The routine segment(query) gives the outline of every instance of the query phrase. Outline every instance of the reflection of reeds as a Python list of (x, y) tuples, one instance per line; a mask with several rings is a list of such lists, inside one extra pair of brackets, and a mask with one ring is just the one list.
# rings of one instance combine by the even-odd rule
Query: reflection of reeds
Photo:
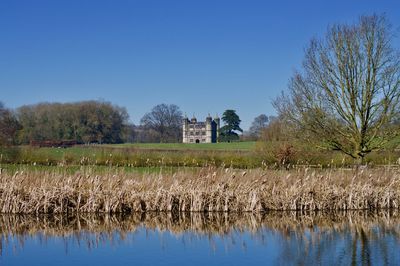
[(24, 215), (6, 214), (0, 215), (0, 233), (3, 237), (7, 235), (31, 235), (39, 233), (50, 236), (65, 236), (74, 235), (84, 232), (107, 235), (111, 235), (116, 232), (123, 234), (133, 232), (142, 227), (152, 230), (171, 232), (177, 234), (192, 232), (203, 235), (224, 235), (234, 231), (246, 231), (255, 233), (262, 229), (277, 231), (284, 234), (289, 232), (299, 234), (318, 228), (318, 231), (341, 231), (349, 228), (356, 230), (362, 229), (367, 232), (372, 230), (375, 225), (387, 230), (392, 229), (396, 237), (400, 239), (400, 213), (396, 211), (381, 211), (377, 212), (359, 211), (327, 212), (275, 212), (261, 214), (243, 213), (234, 213), (230, 214), (224, 213), (159, 213), (155, 212), (137, 213), (126, 215), (120, 214), (116, 215), (102, 214), (54, 215)]
[[(73, 245), (90, 249), (106, 244), (119, 245), (128, 242), (135, 241), (135, 232), (146, 229), (146, 234), (151, 231), (166, 232), (176, 235), (185, 242), (200, 239), (208, 241), (211, 248), (214, 248), (214, 241), (218, 236), (223, 242), (236, 243), (244, 240), (243, 235), (250, 234), (252, 239), (259, 244), (272, 243), (277, 245), (279, 254), (278, 258), (280, 264), (293, 264), (306, 265), (321, 264), (321, 259), (334, 264), (349, 264), (354, 261), (360, 265), (360, 261), (368, 265), (372, 262), (379, 264), (384, 263), (388, 264), (396, 262), (396, 255), (390, 252), (391, 248), (395, 250), (400, 243), (400, 213), (396, 211), (375, 211), (309, 212), (282, 212), (276, 211), (265, 213), (233, 213), (215, 212), (211, 213), (153, 212), (126, 214), (97, 214), (89, 213), (73, 215), (29, 215), (7, 214), (0, 215), (0, 253), (3, 247), (13, 245), (17, 248), (23, 248), (26, 240), (32, 237), (43, 243), (54, 237), (61, 237), (65, 242), (66, 247), (72, 241)], [(346, 249), (343, 253), (337, 254), (337, 249), (344, 245)], [(369, 254), (375, 252), (373, 262), (370, 257), (363, 258), (364, 254)], [(342, 255), (344, 259), (331, 259), (336, 255)], [(386, 242), (389, 238), (396, 241), (391, 243)], [(275, 240), (268, 238), (272, 235), (276, 236)]]
[(95, 176), (78, 174), (74, 175), (50, 172), (45, 173), (23, 172), (12, 174), (0, 173), (0, 212), (5, 213), (122, 213), (156, 211), (179, 212), (265, 212), (271, 210), (300, 210), (304, 211), (365, 209), (370, 210), (400, 208), (400, 176), (397, 170), (373, 169), (358, 171), (337, 169), (316, 171), (305, 170), (277, 171), (250, 170), (246, 171), (230, 169), (204, 168), (198, 171), (179, 171), (175, 173), (141, 175), (137, 174), (128, 174)]

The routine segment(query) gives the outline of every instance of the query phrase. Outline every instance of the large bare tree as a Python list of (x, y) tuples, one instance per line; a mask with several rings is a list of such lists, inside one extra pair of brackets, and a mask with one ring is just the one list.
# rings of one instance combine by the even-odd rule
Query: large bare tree
[(277, 98), (274, 104), (279, 114), (298, 129), (304, 131), (309, 139), (317, 140), (326, 147), (340, 151), (356, 159), (363, 160), (364, 156), (373, 150), (381, 148), (399, 134), (393, 124), (399, 118), (400, 76), (400, 59), (399, 52), (394, 49), (392, 45), (394, 35), (388, 22), (384, 16), (373, 15), (360, 17), (358, 23), (351, 25), (335, 25), (329, 28), (325, 38), (312, 40), (305, 54), (303, 65), (303, 71), (295, 73), (289, 84), (289, 92)]
[[(183, 118), (182, 113), (177, 105), (171, 104), (159, 104), (152, 108), (151, 112), (147, 113), (143, 116), (141, 120), (141, 124), (145, 129), (154, 131), (158, 135), (152, 140), (159, 142), (179, 142), (181, 139), (182, 128), (181, 127)], [(148, 134), (152, 133), (148, 130)]]

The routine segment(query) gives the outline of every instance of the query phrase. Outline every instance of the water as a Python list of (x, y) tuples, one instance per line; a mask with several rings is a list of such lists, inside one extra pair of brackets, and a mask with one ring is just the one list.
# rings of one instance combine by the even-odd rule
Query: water
[(1, 241), (0, 265), (352, 265), (400, 265), (400, 214), (393, 212), (370, 213), (366, 212), (322, 213), (309, 214), (292, 212), (278, 212), (261, 215), (215, 214), (202, 215), (198, 214), (184, 214), (178, 215), (150, 213), (121, 216), (97, 215), (63, 216), (30, 216), (0, 215)]

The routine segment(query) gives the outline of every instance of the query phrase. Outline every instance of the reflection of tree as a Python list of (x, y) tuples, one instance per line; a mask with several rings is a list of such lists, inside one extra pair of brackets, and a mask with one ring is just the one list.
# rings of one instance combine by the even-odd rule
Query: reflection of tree
[(241, 246), (244, 250), (249, 249), (244, 236), (250, 234), (253, 240), (260, 245), (273, 244), (280, 248), (278, 264), (295, 264), (302, 265), (321, 264), (368, 265), (373, 263), (388, 264), (399, 259), (399, 255), (389, 251), (400, 246), (400, 214), (396, 212), (376, 212), (372, 213), (359, 211), (358, 212), (322, 213), (277, 212), (264, 214), (212, 213), (144, 213), (128, 215), (99, 215), (91, 214), (68, 216), (57, 215), (39, 216), (7, 215), (0, 216), (0, 224), (1, 248), (11, 244), (7, 241), (12, 238), (19, 241), (19, 248), (23, 248), (24, 242), (27, 236), (38, 237), (42, 243), (46, 243), (47, 239), (56, 236), (61, 237), (65, 240), (66, 250), (70, 239), (77, 245), (94, 248), (105, 243), (116, 245), (125, 241), (135, 241), (135, 233), (145, 229), (147, 233), (155, 232), (159, 234), (166, 232), (177, 236), (185, 245), (191, 243), (196, 244), (199, 239), (207, 240), (210, 246), (216, 248), (216, 240), (220, 239), (226, 247)]
[(356, 215), (347, 213), (340, 219), (347, 219), (347, 223), (343, 222), (332, 223), (331, 227), (316, 224), (300, 234), (294, 231), (288, 236), (282, 235), (282, 249), (279, 259), (279, 263), (287, 264), (308, 265), (320, 264), (337, 265), (361, 265), (382, 264), (386, 265), (399, 259), (399, 254), (390, 254), (390, 248), (395, 250), (395, 246), (399, 245), (400, 235), (400, 226), (396, 217), (393, 221), (390, 213), (372, 214), (363, 214), (359, 211)]

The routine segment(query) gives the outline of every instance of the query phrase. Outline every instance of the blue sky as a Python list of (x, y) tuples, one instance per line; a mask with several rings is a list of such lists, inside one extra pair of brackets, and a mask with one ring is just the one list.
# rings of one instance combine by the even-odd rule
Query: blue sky
[[(67, 102), (93, 99), (108, 101), (127, 108), (132, 122), (138, 124), (141, 117), (155, 105), (161, 103), (176, 103), (187, 116), (195, 115), (202, 120), (208, 113), (221, 115), (225, 109), (235, 109), (241, 118), (243, 128), (247, 129), (256, 115), (264, 113), (272, 116), (275, 112), (270, 102), (286, 87), (293, 70), (300, 68), (304, 49), (312, 37), (324, 35), (329, 24), (355, 22), (361, 14), (385, 13), (395, 28), (400, 27), (400, 1), (345, 0), (335, 1), (287, 1), (185, 0), (180, 1), (160, 0), (115, 1), (87, 0), (72, 1), (36, 0), (1, 0), (0, 5), (0, 98), (10, 108), (41, 102)], [(398, 37), (393, 45), (400, 47)]]

